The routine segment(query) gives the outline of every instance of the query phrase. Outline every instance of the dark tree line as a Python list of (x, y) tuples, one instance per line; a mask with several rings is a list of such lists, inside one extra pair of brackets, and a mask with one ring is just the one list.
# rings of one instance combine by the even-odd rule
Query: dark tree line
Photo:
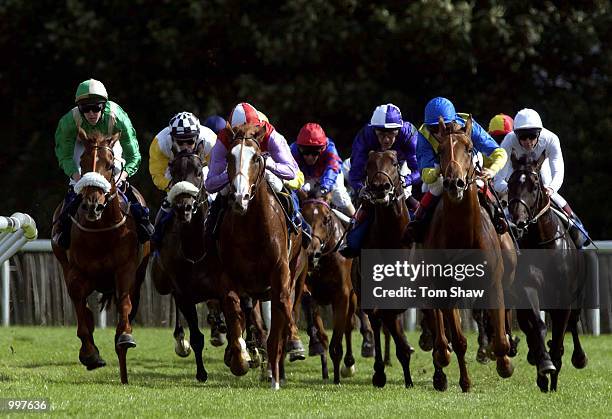
[(189, 109), (202, 118), (214, 112), (226, 116), (237, 101), (249, 101), (266, 114), (279, 131), (291, 140), (306, 121), (318, 121), (336, 141), (344, 157), (348, 157), (353, 136), (369, 118), (376, 104), (391, 102), (401, 107), (404, 117), (417, 125), (422, 122), (424, 105), (433, 96), (444, 95), (454, 101), (459, 111), (472, 113), (484, 126), (495, 113), (503, 112), (512, 115), (525, 106), (539, 111), (546, 126), (561, 137), (567, 171), (562, 192), (598, 239), (612, 236), (610, 173), (612, 117), (610, 100), (612, 65), (612, 8), (608, 1), (580, 2), (556, 1), (391, 1), (371, 3), (354, 0), (314, 0), (262, 1), (243, 0), (185, 1), (100, 1), (92, 3), (77, 0), (31, 2), (0, 0), (0, 51), (3, 58), (0, 68), (0, 117), (3, 130), (1, 215), (18, 210), (30, 213), (36, 219), (42, 237), (49, 237), (51, 213), (65, 192), (66, 180), (56, 163), (53, 149), (55, 128), (60, 117), (71, 108), (77, 83), (92, 76), (104, 82), (111, 97), (128, 112), (138, 133), (144, 163), (133, 180), (156, 208), (160, 198), (148, 175), (147, 163), (149, 142), (175, 112)]

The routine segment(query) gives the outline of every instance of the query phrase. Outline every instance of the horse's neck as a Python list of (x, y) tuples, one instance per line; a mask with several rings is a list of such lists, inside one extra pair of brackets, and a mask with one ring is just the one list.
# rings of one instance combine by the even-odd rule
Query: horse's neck
[[(374, 219), (372, 227), (370, 231), (382, 232), (389, 241), (395, 241), (399, 240), (409, 220), (407, 209), (403, 197), (393, 200), (393, 203), (386, 206), (378, 205), (374, 205)], [(396, 247), (400, 244), (390, 244)]]
[[(462, 200), (458, 202), (451, 200), (445, 192), (443, 195), (443, 206), (444, 214), (442, 218), (444, 225), (444, 230), (449, 238), (458, 243), (465, 243), (465, 246), (471, 246), (479, 234), (482, 228), (481, 211), (476, 188), (471, 184), (466, 191)], [(453, 232), (449, 236), (448, 232)]]
[[(534, 243), (536, 246), (541, 243), (552, 239), (559, 234), (559, 230), (561, 226), (561, 222), (559, 218), (554, 213), (550, 207), (549, 209), (542, 214), (538, 219), (536, 225), (536, 229), (532, 229), (535, 233), (533, 239)], [(553, 240), (549, 245), (554, 246), (555, 244)]]
[(204, 246), (204, 227), (206, 210), (205, 205), (202, 204), (196, 213), (192, 215), (192, 220), (188, 223), (179, 223), (178, 228), (181, 241), (183, 248), (192, 249), (197, 246), (198, 247)]

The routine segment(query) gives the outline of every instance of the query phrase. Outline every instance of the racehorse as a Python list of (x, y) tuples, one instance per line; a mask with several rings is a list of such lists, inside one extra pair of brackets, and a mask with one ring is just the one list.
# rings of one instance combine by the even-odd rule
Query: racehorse
[[(87, 297), (95, 290), (103, 293), (102, 306), (108, 306), (114, 298), (118, 311), (118, 321), (115, 337), (115, 350), (118, 357), (121, 383), (128, 384), (126, 361), (127, 349), (137, 346), (132, 334), (131, 322), (137, 313), (141, 285), (144, 280), (149, 254), (149, 243), (139, 246), (135, 221), (130, 214), (127, 199), (122, 199), (113, 176), (114, 164), (113, 146), (119, 140), (120, 132), (108, 137), (96, 132), (89, 135), (79, 128), (78, 139), (85, 146), (80, 161), (82, 178), (75, 186), (75, 192), (82, 196), (82, 202), (75, 217), (72, 217), (71, 242), (68, 252), (56, 243), (52, 243), (53, 252), (62, 265), (65, 283), (76, 310), (77, 320), (77, 334), (81, 341), (79, 360), (89, 371), (107, 365), (100, 355), (93, 338), (94, 326), (93, 315), (87, 305)], [(61, 212), (61, 204), (54, 213), (54, 229), (59, 228), (56, 222)], [(145, 200), (134, 191), (143, 205)]]
[[(544, 151), (536, 160), (526, 155), (518, 159), (513, 152), (511, 156), (513, 172), (508, 181), (508, 204), (510, 215), (517, 228), (520, 247), (527, 249), (554, 249), (551, 257), (555, 259), (552, 264), (556, 269), (554, 274), (560, 284), (555, 283), (554, 287), (565, 286), (572, 286), (575, 274), (581, 262), (567, 229), (551, 208), (551, 199), (546, 193), (539, 171), (547, 156)], [(549, 343), (549, 351), (545, 350), (546, 325), (539, 316), (538, 292), (543, 292), (545, 278), (528, 277), (524, 283), (521, 296), (531, 301), (536, 300), (531, 309), (517, 309), (518, 324), (526, 335), (529, 349), (528, 361), (537, 368), (537, 384), (542, 392), (549, 391), (547, 374), (550, 374), (550, 391), (557, 391), (558, 376), (562, 366), (563, 346), (564, 336), (567, 329), (572, 332), (574, 344), (572, 363), (576, 368), (584, 368), (587, 363), (587, 358), (578, 338), (577, 326), (580, 310), (571, 308), (549, 310), (552, 327), (552, 339)]]
[[(383, 152), (370, 152), (366, 169), (366, 186), (372, 199), (362, 204), (371, 206), (373, 211), (373, 219), (363, 242), (363, 249), (398, 249), (403, 247), (402, 235), (409, 221), (409, 216), (401, 180), (397, 158), (395, 151), (385, 151)], [(413, 386), (410, 371), (410, 357), (413, 349), (409, 344), (402, 329), (401, 314), (406, 310), (378, 309), (380, 308), (364, 310), (368, 316), (372, 327), (375, 341), (375, 353), (374, 374), (372, 378), (373, 385), (377, 387), (383, 387), (386, 383), (385, 365), (381, 348), (380, 332), (383, 323), (388, 329), (396, 345), (396, 355), (402, 366), (406, 388)], [(360, 260), (356, 259), (353, 264), (351, 276), (354, 289), (359, 297), (361, 296), (361, 273)]]
[(292, 313), (293, 307), (291, 296), (296, 290), (296, 282), (303, 282), (307, 271), (307, 256), (301, 245), (301, 229), (295, 234), (289, 233), (284, 209), (266, 180), (266, 159), (263, 154), (266, 150), (266, 126), (244, 124), (233, 129), (227, 128), (219, 134), (231, 140), (226, 158), (229, 183), (228, 203), (230, 208), (221, 221), (218, 247), (222, 273), (222, 282), (230, 284), (224, 291), (223, 309), (228, 327), (228, 355), (226, 359), (233, 374), (242, 375), (248, 371), (250, 358), (242, 334), (245, 328), (245, 319), (240, 303), (240, 296), (247, 295), (255, 299), (267, 300), (269, 295), (272, 307), (271, 326), (267, 342), (267, 352), (272, 374), (272, 389), (280, 389), (280, 372), (283, 368), (283, 345), (287, 340), (285, 348), (288, 353), (304, 351)]
[[(345, 230), (339, 218), (334, 213), (329, 205), (329, 193), (327, 199), (306, 197), (301, 204), (302, 214), (312, 227), (312, 240), (307, 250), (309, 259), (309, 271), (306, 281), (307, 288), (317, 304), (324, 305), (331, 304), (333, 312), (333, 333), (329, 350), (334, 368), (334, 384), (340, 384), (340, 375), (347, 377), (354, 375), (355, 366), (355, 360), (353, 356), (351, 339), (352, 329), (352, 319), (358, 302), (351, 283), (351, 259), (344, 258), (337, 250), (345, 234)], [(328, 341), (318, 310), (306, 308), (308, 327), (308, 332), (312, 341), (316, 332), (325, 349)], [(327, 356), (324, 350), (321, 354), (323, 380), (328, 378), (327, 363)], [(343, 355), (342, 342), (343, 333), (346, 338), (347, 350), (342, 371), (340, 367), (340, 361)], [(306, 306), (308, 299), (309, 295), (303, 295), (302, 304)], [(314, 318), (309, 318), (309, 313), (314, 312)], [(317, 327), (313, 327), (316, 321)]]
[[(194, 352), (196, 363), (196, 379), (203, 382), (207, 380), (207, 373), (203, 363), (202, 354), (204, 343), (204, 336), (199, 329), (196, 304), (210, 298), (218, 298), (216, 279), (219, 274), (216, 270), (218, 266), (218, 261), (214, 252), (208, 252), (205, 244), (204, 225), (208, 206), (207, 195), (204, 189), (203, 168), (203, 148), (200, 144), (195, 151), (187, 150), (180, 151), (174, 146), (174, 157), (169, 164), (170, 181), (171, 188), (166, 198), (174, 215), (165, 225), (164, 239), (153, 254), (151, 269), (151, 277), (158, 292), (163, 295), (171, 293), (176, 303), (177, 310), (181, 311), (189, 326), (190, 334), (190, 344)], [(185, 350), (188, 346), (183, 343), (184, 333), (179, 321), (179, 316), (177, 311), (174, 335), (177, 342), (176, 353), (182, 356), (189, 355)]]
[[(473, 159), (473, 145), (471, 139), (472, 120), (470, 116), (466, 122), (464, 131), (456, 123), (447, 128), (442, 119), (439, 120), (439, 140), (440, 170), (444, 177), (442, 198), (435, 210), (423, 244), (424, 249), (480, 249), (485, 251), (485, 262), (490, 270), (490, 287), (491, 297), (490, 304), (497, 308), (489, 310), (493, 333), (493, 350), (497, 360), (497, 371), (500, 376), (506, 378), (513, 374), (513, 366), (507, 355), (510, 347), (505, 331), (504, 285), (510, 286), (513, 280), (516, 263), (516, 256), (511, 238), (508, 233), (498, 236), (489, 217), (479, 203)], [(447, 389), (447, 378), (442, 369), (451, 362), (445, 323), (448, 327), (452, 342), (452, 348), (456, 354), (460, 370), (460, 386), (463, 392), (469, 391), (471, 384), (465, 360), (467, 341), (462, 331), (459, 310), (455, 309), (431, 309), (423, 310), (430, 328), (433, 332), (434, 344), (432, 355), (434, 367), (433, 385), (436, 390), (443, 391)]]

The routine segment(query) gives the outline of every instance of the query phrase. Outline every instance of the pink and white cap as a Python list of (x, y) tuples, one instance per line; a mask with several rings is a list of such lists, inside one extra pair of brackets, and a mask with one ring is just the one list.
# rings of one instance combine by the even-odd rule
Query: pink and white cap
[(258, 112), (253, 106), (245, 102), (243, 102), (235, 106), (231, 113), (229, 118), (230, 124), (232, 128), (242, 125), (246, 123), (256, 124), (260, 124), (261, 122)]

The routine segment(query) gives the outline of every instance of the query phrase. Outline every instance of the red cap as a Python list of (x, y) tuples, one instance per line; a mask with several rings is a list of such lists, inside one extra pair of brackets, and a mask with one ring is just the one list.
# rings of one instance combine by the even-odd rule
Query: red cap
[(321, 147), (325, 147), (327, 144), (327, 137), (323, 129), (319, 124), (313, 123), (308, 123), (302, 127), (298, 135), (297, 140), (297, 144), (302, 146)]

